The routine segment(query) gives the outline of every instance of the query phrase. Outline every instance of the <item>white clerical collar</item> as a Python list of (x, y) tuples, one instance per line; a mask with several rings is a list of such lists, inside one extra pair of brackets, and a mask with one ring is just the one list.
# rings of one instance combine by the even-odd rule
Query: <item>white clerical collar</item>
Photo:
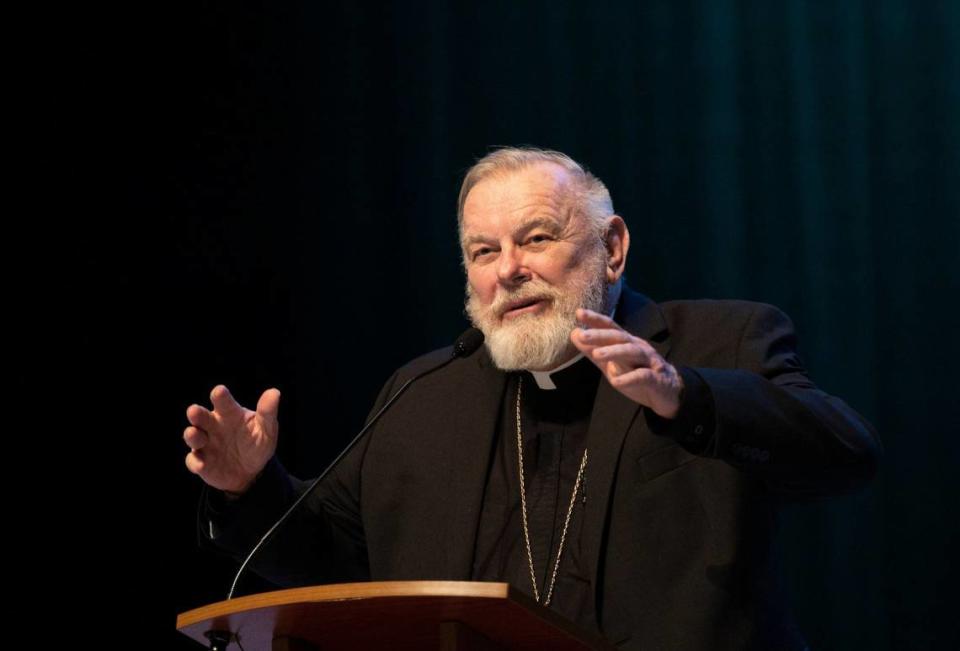
[(530, 371), (539, 388), (543, 390), (553, 390), (557, 388), (551, 377), (551, 375), (570, 367), (584, 357), (583, 352), (577, 354), (574, 358), (549, 371)]

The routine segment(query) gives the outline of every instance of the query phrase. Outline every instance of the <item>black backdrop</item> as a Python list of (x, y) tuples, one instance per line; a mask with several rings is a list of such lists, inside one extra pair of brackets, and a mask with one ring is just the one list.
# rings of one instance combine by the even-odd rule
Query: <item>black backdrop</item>
[[(775, 303), (795, 318), (806, 362), (821, 387), (844, 398), (876, 424), (887, 449), (881, 473), (867, 491), (830, 501), (792, 507), (783, 514), (784, 561), (801, 623), (814, 649), (925, 649), (957, 642), (953, 603), (957, 544), (955, 467), (960, 460), (955, 385), (947, 371), (957, 360), (960, 219), (960, 5), (946, 2), (739, 2), (724, 0), (598, 4), (552, 1), (504, 3), (204, 3), (141, 17), (120, 37), (114, 58), (146, 53), (143, 64), (124, 61), (118, 87), (137, 87), (114, 108), (123, 153), (129, 154), (131, 209), (111, 234), (118, 240), (108, 261), (124, 316), (99, 332), (141, 383), (120, 379), (116, 395), (149, 408), (150, 418), (121, 424), (127, 452), (143, 460), (142, 470), (106, 468), (111, 493), (137, 499), (141, 509), (119, 513), (110, 536), (134, 553), (120, 568), (146, 566), (162, 627), (146, 634), (166, 638), (176, 612), (224, 597), (234, 565), (196, 550), (193, 526), (200, 481), (183, 468), (183, 410), (222, 381), (249, 406), (266, 386), (282, 388), (280, 456), (299, 476), (315, 475), (359, 427), (380, 385), (399, 363), (447, 343), (465, 327), (455, 222), (455, 198), (462, 172), (492, 145), (531, 144), (567, 151), (606, 181), (633, 234), (627, 281), (654, 298), (735, 297)], [(195, 648), (170, 632), (170, 645)]]

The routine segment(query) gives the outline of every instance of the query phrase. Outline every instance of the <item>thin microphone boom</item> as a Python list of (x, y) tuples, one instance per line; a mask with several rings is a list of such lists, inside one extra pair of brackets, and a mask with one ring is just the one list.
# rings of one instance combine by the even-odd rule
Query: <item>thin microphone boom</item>
[(401, 387), (370, 420), (357, 435), (312, 483), (281, 517), (261, 538), (248, 555), (239, 568), (228, 593), (227, 600), (232, 599), (238, 582), (246, 567), (262, 546), (271, 538), (273, 534), (338, 463), (363, 437), (370, 428), (405, 391), (413, 382), (444, 367), (456, 359), (468, 356), (478, 349), (484, 341), (484, 334), (476, 328), (469, 328), (457, 338), (450, 358), (445, 360), (440, 364), (414, 376), (405, 382)]

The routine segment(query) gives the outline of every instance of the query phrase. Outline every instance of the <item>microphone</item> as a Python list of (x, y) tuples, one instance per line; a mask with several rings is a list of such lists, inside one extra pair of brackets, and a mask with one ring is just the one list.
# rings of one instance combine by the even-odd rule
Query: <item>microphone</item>
[(263, 546), (298, 507), (314, 490), (327, 475), (350, 450), (363, 438), (366, 433), (404, 392), (415, 381), (440, 369), (445, 367), (453, 361), (471, 355), (483, 344), (484, 336), (479, 329), (472, 327), (461, 334), (454, 343), (451, 357), (407, 380), (401, 387), (370, 420), (346, 447), (309, 486), (281, 517), (263, 536), (250, 552), (240, 567), (233, 581), (227, 600), (232, 600), (238, 581), (249, 563)]
[[(485, 338), (483, 332), (474, 327), (470, 327), (458, 337), (453, 346), (453, 350), (452, 354), (453, 358), (467, 357), (477, 350), (483, 343)], [(442, 365), (437, 367), (438, 368), (445, 366), (447, 362)]]

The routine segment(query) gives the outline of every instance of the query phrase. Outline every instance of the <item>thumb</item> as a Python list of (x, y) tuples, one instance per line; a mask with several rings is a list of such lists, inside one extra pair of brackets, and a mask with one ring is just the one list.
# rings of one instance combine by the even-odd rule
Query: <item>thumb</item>
[(279, 390), (275, 388), (265, 390), (258, 401), (256, 408), (257, 415), (262, 419), (276, 421), (278, 412), (281, 394)]

